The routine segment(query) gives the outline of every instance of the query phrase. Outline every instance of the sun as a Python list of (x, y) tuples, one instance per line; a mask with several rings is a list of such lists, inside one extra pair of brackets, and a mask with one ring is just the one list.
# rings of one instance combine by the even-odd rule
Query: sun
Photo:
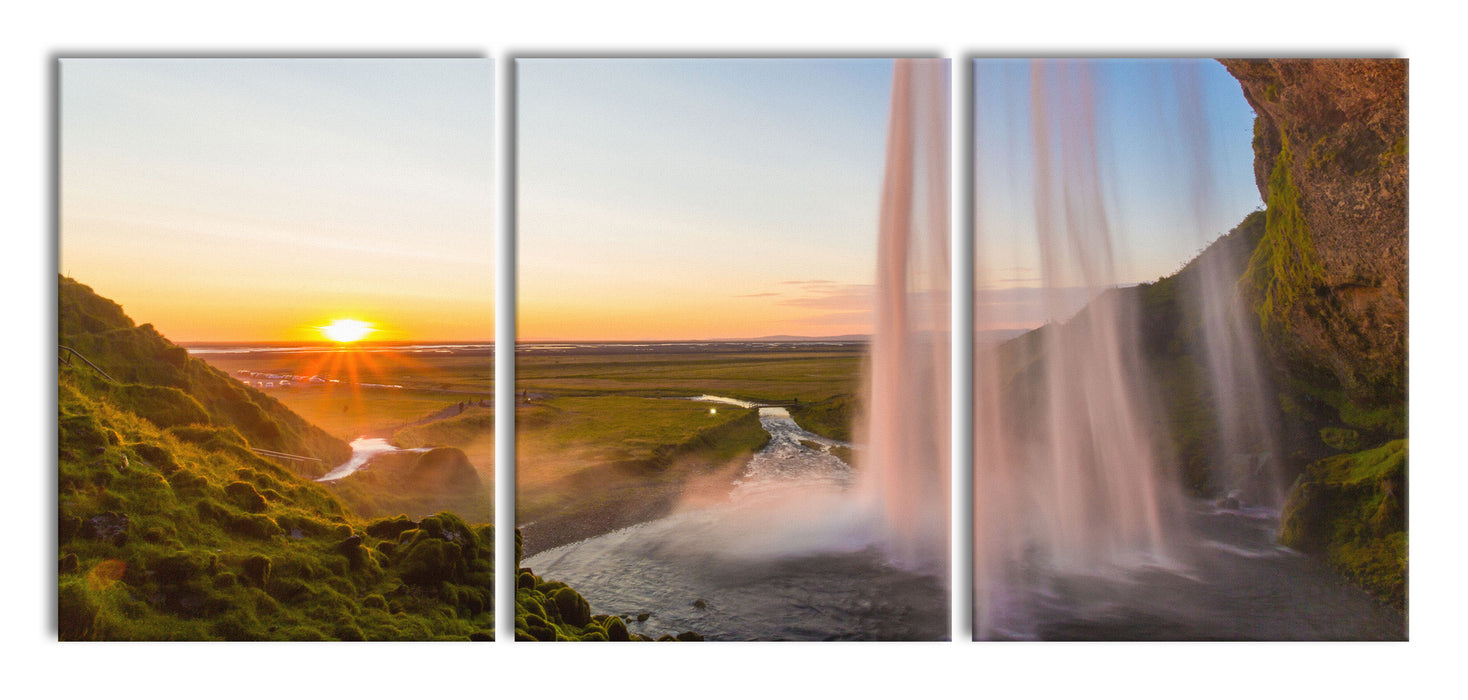
[(351, 343), (361, 340), (376, 329), (366, 322), (350, 319), (335, 319), (325, 326), (318, 328), (326, 337), (335, 342), (342, 343)]

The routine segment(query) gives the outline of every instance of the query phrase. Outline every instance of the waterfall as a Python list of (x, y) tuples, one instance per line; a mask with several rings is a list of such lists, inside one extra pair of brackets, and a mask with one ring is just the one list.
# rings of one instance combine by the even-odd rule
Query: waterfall
[(892, 103), (879, 228), (876, 325), (867, 380), (867, 413), (857, 439), (868, 447), (857, 457), (862, 475), (858, 493), (870, 506), (878, 526), (878, 538), (895, 564), (909, 568), (947, 569), (950, 531), (949, 368), (949, 122), (947, 62), (939, 59), (901, 59), (894, 64)]
[[(1278, 455), (1279, 447), (1270, 400), (1273, 394), (1263, 367), (1257, 323), (1237, 288), (1247, 258), (1236, 249), (1216, 249), (1196, 259), (1196, 279), (1186, 295), (1199, 317), (1199, 332), (1195, 345), (1207, 369), (1210, 402), (1216, 422), (1210, 476), (1213, 487), (1233, 501), (1277, 508), (1283, 504), (1285, 484), (1280, 482)], [(1179, 89), (1179, 120), (1184, 132), (1181, 139), (1185, 152), (1177, 178), (1185, 183), (1193, 219), (1198, 222), (1214, 220), (1217, 206), (1216, 187), (1210, 175), (1214, 170), (1209, 138), (1209, 113), (1204, 109), (1197, 63), (1183, 63), (1174, 70), (1172, 77)], [(1194, 240), (1203, 246), (1214, 233), (1200, 226), (1193, 231)]]
[(1024, 618), (1025, 595), (1055, 576), (1115, 574), (1139, 566), (1171, 562), (1176, 553), (1183, 500), (1174, 465), (1162, 461), (1168, 444), (1157, 395), (1142, 360), (1138, 295), (1116, 288), (1127, 254), (1103, 179), (1116, 174), (1102, 156), (1097, 87), (1087, 62), (1035, 61), (1030, 63), (1027, 94), (1010, 100), (1008, 133), (1029, 137), (996, 145), (976, 136), (976, 157), (1005, 159), (1007, 177), (1028, 180), (1008, 183), (976, 175), (975, 277), (980, 289), (997, 287), (996, 261), (984, 258), (1022, 238), (1032, 241), (1038, 286), (1029, 289), (1047, 325), (1005, 345), (988, 339), (982, 331), (1004, 324), (985, 303), (975, 302), (973, 462), (975, 627), (980, 637), (1024, 632), (1005, 627)]

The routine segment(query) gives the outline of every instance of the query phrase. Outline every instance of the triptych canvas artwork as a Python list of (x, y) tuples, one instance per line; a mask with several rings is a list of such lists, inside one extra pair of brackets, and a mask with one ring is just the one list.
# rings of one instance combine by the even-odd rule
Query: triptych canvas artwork
[(778, 640), (1397, 640), (1406, 639), (1406, 61), (1385, 59), (536, 58), (513, 58), (506, 90), (496, 60), (464, 58), (60, 58), (58, 73), (58, 637), (63, 640), (773, 641)]

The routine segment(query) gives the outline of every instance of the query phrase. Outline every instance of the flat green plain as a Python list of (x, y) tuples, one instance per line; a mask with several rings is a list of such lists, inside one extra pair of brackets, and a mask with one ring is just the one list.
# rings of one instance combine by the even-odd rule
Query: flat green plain
[(865, 350), (855, 345), (822, 350), (762, 351), (724, 351), (661, 353), (585, 353), (558, 355), (519, 353), (516, 359), (516, 390), (568, 395), (615, 394), (649, 396), (686, 396), (709, 394), (757, 402), (819, 401), (840, 394), (855, 394)]

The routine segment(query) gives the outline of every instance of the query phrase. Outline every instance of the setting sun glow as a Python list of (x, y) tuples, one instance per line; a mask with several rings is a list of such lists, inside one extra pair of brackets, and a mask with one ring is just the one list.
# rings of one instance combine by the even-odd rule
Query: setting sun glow
[(369, 324), (361, 321), (349, 319), (337, 319), (332, 321), (327, 325), (319, 329), (326, 337), (335, 342), (342, 343), (352, 343), (360, 340), (376, 330)]

